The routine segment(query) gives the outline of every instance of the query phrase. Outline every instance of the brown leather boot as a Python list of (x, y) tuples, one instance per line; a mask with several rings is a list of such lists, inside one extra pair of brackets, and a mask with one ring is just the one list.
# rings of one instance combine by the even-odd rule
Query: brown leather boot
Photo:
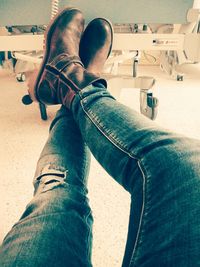
[[(49, 27), (46, 39), (46, 53), (40, 70), (37, 76), (36, 81), (33, 86), (34, 77), (29, 84), (29, 93), (32, 99), (47, 104), (57, 104), (61, 103), (70, 109), (71, 102), (75, 95), (78, 91), (96, 81), (98, 81), (106, 85), (106, 81), (102, 79), (93, 72), (90, 72), (85, 69), (78, 55), (79, 51), (79, 45), (81, 36), (83, 29), (84, 20), (80, 11), (74, 8), (68, 8), (61, 12), (54, 20)], [(108, 52), (104, 52), (108, 55)], [(103, 55), (102, 58), (106, 58)], [(34, 98), (33, 95), (33, 90), (34, 92)], [(105, 60), (103, 60), (104, 65)]]
[[(67, 65), (70, 64), (82, 66), (79, 56), (79, 47), (80, 39), (84, 29), (84, 20), (82, 12), (75, 8), (71, 7), (65, 9), (58, 14), (49, 25), (45, 34), (45, 52), (44, 56), (39, 72), (35, 71), (28, 81), (29, 93), (32, 100), (40, 102), (46, 104), (57, 104), (62, 103), (60, 95), (59, 84), (59, 77), (58, 73)], [(59, 64), (60, 60), (63, 63)]]
[(96, 18), (90, 22), (87, 26), (81, 38), (79, 50), (79, 55), (86, 69), (91, 72), (95, 73), (98, 75), (102, 74), (101, 73), (106, 60), (109, 56), (111, 52), (112, 48), (113, 38), (113, 30), (111, 22), (104, 18)]

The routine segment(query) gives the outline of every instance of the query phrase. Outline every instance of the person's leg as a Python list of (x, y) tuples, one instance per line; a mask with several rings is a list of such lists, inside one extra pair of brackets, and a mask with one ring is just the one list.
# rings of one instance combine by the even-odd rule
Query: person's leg
[(39, 267), (46, 266), (50, 267), (69, 266), (91, 266), (92, 221), (93, 221), (87, 197), (87, 180), (90, 161), (90, 154), (87, 147), (83, 141), (79, 130), (71, 114), (66, 108), (62, 107), (51, 125), (49, 138), (42, 152), (38, 163), (34, 180), (35, 193), (33, 198), (27, 207), (19, 222), (15, 224), (4, 240), (0, 250), (0, 267), (22, 266)]
[(71, 110), (84, 139), (95, 157), (113, 178), (129, 191), (132, 199), (128, 240), (123, 266), (168, 266), (173, 267), (188, 266), (200, 266), (200, 254), (199, 250), (200, 236), (200, 141), (190, 139), (163, 129), (141, 115), (127, 107), (117, 102), (101, 84), (94, 84), (80, 91), (75, 97), (72, 103)]
[[(200, 265), (199, 249), (200, 237), (199, 229), (200, 225), (200, 204), (199, 199), (200, 177), (200, 145), (199, 141), (192, 140), (161, 129), (137, 113), (118, 103), (113, 98), (102, 85), (106, 85), (106, 81), (99, 76), (107, 57), (111, 51), (113, 35), (111, 25), (107, 20), (97, 19), (90, 26), (81, 36), (75, 30), (74, 35), (75, 44), (67, 31), (59, 31), (64, 27), (58, 27), (47, 41), (47, 47), (51, 47), (50, 52), (53, 57), (49, 56), (42, 68), (35, 84), (29, 92), (33, 92), (37, 100), (46, 104), (61, 103), (72, 110), (73, 115), (81, 131), (82, 135), (96, 158), (108, 172), (127, 190), (131, 193), (132, 200), (129, 233), (124, 262), (124, 266), (196, 266)], [(80, 40), (79, 50), (77, 44)], [(82, 63), (78, 55), (82, 58)]]

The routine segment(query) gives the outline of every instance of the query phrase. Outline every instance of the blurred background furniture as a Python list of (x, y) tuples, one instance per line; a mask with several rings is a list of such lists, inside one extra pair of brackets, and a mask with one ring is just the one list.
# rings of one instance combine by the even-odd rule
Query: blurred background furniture
[[(22, 70), (28, 61), (30, 69), (38, 67), (42, 59), (43, 43), (43, 31), (50, 20), (59, 10), (65, 6), (74, 6), (80, 8), (83, 12), (87, 22), (96, 17), (105, 17), (111, 20), (114, 26), (114, 35), (113, 52), (107, 62), (105, 69), (105, 75), (109, 80), (109, 87), (115, 86), (116, 90), (120, 90), (117, 86), (140, 88), (140, 107), (141, 113), (150, 118), (155, 119), (157, 111), (157, 99), (153, 97), (152, 88), (156, 81), (151, 77), (137, 77), (137, 66), (140, 60), (141, 55), (141, 51), (161, 51), (160, 58), (160, 65), (162, 69), (170, 75), (178, 80), (183, 80), (184, 74), (180, 71), (183, 64), (200, 62), (200, 44), (199, 23), (200, 5), (199, 0), (175, 1), (154, 0), (150, 1), (144, 0), (137, 1), (133, 0), (118, 1), (112, 0), (92, 1), (94, 0), (53, 0), (39, 1), (9, 0), (11, 1), (2, 0), (0, 3), (0, 26), (4, 26), (14, 28), (19, 30), (19, 34), (11, 34), (8, 36), (0, 36), (0, 51), (12, 51), (12, 55), (17, 61), (16, 68), (18, 80), (24, 81), (26, 69)], [(124, 77), (119, 72), (119, 65), (123, 62), (131, 59), (133, 69), (130, 77)], [(44, 105), (40, 105), (41, 117), (46, 120), (47, 117)], [(32, 26), (31, 30), (24, 34), (20, 28), (25, 25)]]

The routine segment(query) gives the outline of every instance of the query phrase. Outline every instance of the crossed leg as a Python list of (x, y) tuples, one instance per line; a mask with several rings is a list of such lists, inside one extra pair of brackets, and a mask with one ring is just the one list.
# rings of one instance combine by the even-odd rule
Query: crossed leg
[(37, 166), (34, 182), (35, 191), (34, 196), (30, 203), (28, 204), (24, 213), (20, 219), (13, 227), (4, 240), (0, 250), (0, 266), (4, 267), (19, 266), (41, 267), (42, 266), (91, 266), (92, 224), (93, 220), (87, 197), (87, 180), (90, 162), (90, 153), (82, 138), (71, 113), (63, 106), (51, 124), (49, 137), (40, 156)]
[(196, 140), (171, 132), (160, 127), (140, 114), (121, 104), (114, 99), (103, 85), (97, 84), (86, 87), (75, 96), (71, 110), (84, 139), (93, 154), (106, 171), (131, 194), (131, 210), (128, 237), (123, 266), (175, 266), (200, 266), (200, 255), (199, 251), (200, 237), (200, 141)]

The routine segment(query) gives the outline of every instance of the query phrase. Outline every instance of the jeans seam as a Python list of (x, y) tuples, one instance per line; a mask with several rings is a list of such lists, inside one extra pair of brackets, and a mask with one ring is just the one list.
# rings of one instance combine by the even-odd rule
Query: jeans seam
[(146, 176), (142, 166), (141, 161), (138, 160), (138, 166), (142, 174), (143, 180), (143, 194), (142, 199), (143, 199), (142, 203), (142, 207), (140, 216), (140, 220), (136, 236), (136, 239), (132, 253), (129, 265), (128, 267), (133, 267), (135, 263), (134, 262), (136, 259), (133, 258), (136, 257), (137, 248), (138, 248), (140, 241), (142, 237), (141, 238), (142, 226), (144, 223), (144, 219), (146, 199), (145, 195), (146, 189)]
[(91, 117), (90, 115), (91, 111), (89, 112), (85, 109), (83, 104), (82, 101), (80, 101), (82, 108), (84, 112), (90, 120), (103, 135), (116, 147), (120, 150), (126, 154), (130, 157), (138, 161), (139, 161), (139, 159), (136, 155), (131, 152), (128, 151), (128, 149), (124, 148), (123, 145), (122, 145), (114, 138), (110, 136), (109, 137), (105, 131), (104, 130), (106, 129), (102, 129), (102, 128), (99, 124), (95, 117), (93, 116)]
[(101, 126), (93, 115), (91, 118), (90, 113), (92, 112), (87, 112), (87, 110), (85, 109), (83, 104), (82, 101), (80, 101), (82, 108), (84, 112), (91, 121), (104, 136), (116, 147), (131, 158), (135, 159), (137, 162), (139, 169), (141, 172), (143, 179), (143, 193), (142, 200), (143, 198), (142, 208), (140, 216), (140, 220), (137, 232), (136, 239), (133, 250), (132, 255), (130, 261), (129, 267), (133, 266), (132, 263), (134, 264), (134, 259), (139, 242), (141, 239), (141, 231), (143, 223), (143, 220), (145, 208), (145, 203), (146, 197), (145, 199), (146, 183), (146, 176), (144, 170), (145, 169), (141, 162), (142, 159), (141, 159), (134, 154), (130, 152), (126, 149), (122, 147), (123, 146), (119, 144), (117, 140), (110, 136), (108, 136), (106, 132), (104, 132)]

